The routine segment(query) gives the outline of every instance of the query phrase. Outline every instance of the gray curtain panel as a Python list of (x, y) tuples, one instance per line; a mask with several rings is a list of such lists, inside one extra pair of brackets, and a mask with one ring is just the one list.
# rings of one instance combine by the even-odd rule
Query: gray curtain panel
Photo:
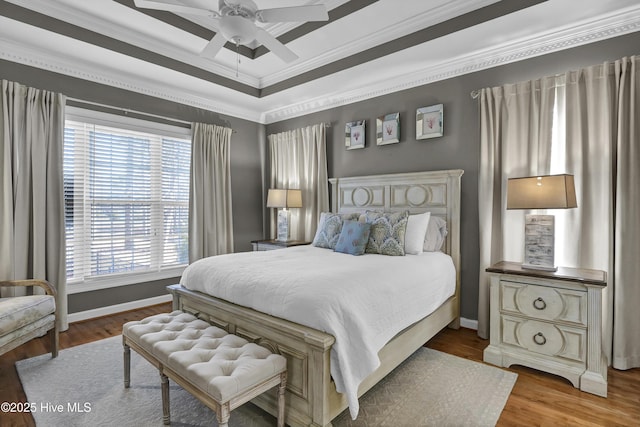
[[(65, 253), (64, 193), (63, 186), (63, 159), (65, 95), (41, 90), (2, 80), (0, 112), (0, 185), (2, 192), (0, 209), (0, 278), (9, 280), (34, 278), (48, 280), (57, 290), (57, 304), (60, 315), (58, 320), (61, 331), (67, 329), (67, 307)], [(3, 289), (2, 296), (14, 296), (25, 290)]]
[(483, 89), (480, 94), (480, 128), (481, 136), (479, 186), (480, 281), (479, 286), (478, 335), (486, 339), (489, 334), (489, 280), (484, 268), (502, 260), (523, 260), (524, 234), (524, 211), (506, 211), (506, 185), (508, 177), (528, 176), (538, 174), (548, 174), (551, 154), (553, 111), (555, 92), (555, 78), (546, 78), (506, 86)]
[(640, 252), (640, 197), (640, 121), (638, 115), (640, 111), (640, 55), (615, 61), (615, 75), (617, 91), (617, 104), (618, 108), (616, 138), (614, 149), (616, 153), (614, 183), (615, 187), (615, 225), (613, 249), (615, 254), (612, 271), (614, 280), (613, 301), (613, 337), (612, 366), (619, 369), (628, 369), (640, 367), (640, 327), (638, 327), (638, 308), (640, 304), (640, 286), (638, 280), (640, 276), (640, 264), (637, 259)]
[[(270, 153), (270, 188), (287, 189), (300, 189), (302, 193), (302, 208), (291, 209), (291, 218), (290, 229), (291, 239), (309, 241), (313, 240), (321, 211), (329, 211), (328, 183), (326, 149), (326, 129), (324, 124), (318, 124), (268, 136)], [(276, 237), (276, 216), (275, 209), (271, 209), (271, 239)]]
[(199, 259), (211, 256), (233, 252), (234, 247), (233, 236), (232, 201), (230, 167), (230, 146), (232, 129), (210, 124), (192, 123), (192, 144), (190, 190), (189, 203), (189, 262), (191, 263)]
[(566, 85), (566, 154), (567, 170), (575, 174), (579, 209), (568, 210), (564, 238), (567, 243), (568, 264), (608, 271), (606, 299), (603, 312), (605, 323), (603, 338), (604, 349), (612, 366), (618, 369), (640, 368), (640, 330), (637, 326), (640, 301), (640, 288), (638, 281), (640, 266), (637, 260), (640, 249), (640, 194), (638, 187), (640, 180), (640, 123), (638, 119), (640, 104), (640, 76), (637, 72), (640, 58), (634, 56), (565, 73)]

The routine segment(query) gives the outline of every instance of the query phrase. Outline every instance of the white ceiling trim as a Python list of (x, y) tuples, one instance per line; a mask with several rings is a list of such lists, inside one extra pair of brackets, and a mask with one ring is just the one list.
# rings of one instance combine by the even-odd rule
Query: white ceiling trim
[(35, 49), (0, 38), (0, 59), (18, 63), (82, 79), (179, 103), (259, 123), (261, 119), (261, 112), (249, 109), (244, 106), (230, 104), (229, 102), (215, 102), (216, 96), (205, 97), (194, 93), (187, 93), (184, 89), (177, 87), (170, 87), (165, 84), (154, 84), (132, 75), (116, 72), (106, 73), (104, 69), (75, 59), (63, 58), (57, 55), (51, 55), (48, 51)]
[[(264, 29), (268, 31), (272, 34), (277, 37), (294, 29), (297, 27), (302, 25), (304, 23), (296, 22), (278, 22), (276, 23), (260, 24)], [(328, 12), (346, 3), (349, 0), (326, 0), (321, 2), (325, 7)], [(300, 5), (309, 5), (316, 4), (320, 2), (320, 0), (311, 0), (300, 3)], [(255, 48), (255, 45), (252, 47)]]
[(496, 2), (496, 0), (468, 1), (449, 2), (446, 6), (441, 4), (434, 8), (415, 15), (411, 18), (403, 21), (401, 26), (394, 23), (378, 29), (370, 35), (356, 39), (349, 39), (341, 47), (333, 47), (322, 55), (318, 55), (308, 60), (297, 63), (285, 68), (281, 71), (270, 74), (261, 79), (259, 87), (263, 88), (331, 63), (384, 43), (432, 26), (461, 15), (481, 8)]
[(519, 61), (570, 48), (640, 31), (640, 10), (615, 15), (606, 19), (599, 19), (588, 24), (563, 29), (545, 36), (536, 35), (516, 42), (506, 44), (460, 57), (436, 67), (430, 67), (402, 75), (394, 79), (388, 79), (376, 86), (375, 91), (368, 87), (337, 94), (325, 94), (324, 96), (265, 112), (261, 117), (261, 123), (268, 124), (349, 104), (454, 77)]

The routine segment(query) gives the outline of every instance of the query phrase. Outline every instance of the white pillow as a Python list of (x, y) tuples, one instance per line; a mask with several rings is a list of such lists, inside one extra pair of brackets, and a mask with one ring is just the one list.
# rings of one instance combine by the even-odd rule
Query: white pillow
[(446, 236), (448, 232), (447, 229), (446, 221), (441, 218), (433, 215), (430, 219), (424, 241), (423, 251), (433, 252), (438, 251), (442, 248)]
[(425, 238), (430, 220), (431, 212), (426, 212), (422, 214), (410, 215), (408, 219), (405, 235), (405, 254), (412, 254), (416, 255), (421, 253), (425, 242)]

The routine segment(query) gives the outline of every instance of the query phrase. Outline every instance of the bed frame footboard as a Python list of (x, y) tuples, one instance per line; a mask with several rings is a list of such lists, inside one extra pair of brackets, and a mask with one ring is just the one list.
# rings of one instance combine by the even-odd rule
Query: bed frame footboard
[[(317, 330), (259, 312), (195, 291), (188, 290), (179, 284), (166, 287), (173, 296), (173, 309), (187, 312), (229, 332), (268, 348), (273, 352), (285, 356), (287, 360), (288, 374), (285, 417), (286, 424), (295, 427), (300, 426), (329, 427), (333, 419), (348, 407), (346, 398), (337, 392), (330, 373), (330, 350), (335, 340), (333, 336)], [(454, 295), (429, 316), (401, 332), (380, 351), (381, 366), (362, 382), (358, 395), (361, 396), (446, 326), (457, 321), (459, 300)], [(277, 415), (277, 401), (275, 393), (264, 393), (251, 402), (273, 415)]]
[[(173, 309), (190, 313), (231, 333), (268, 348), (273, 352), (285, 356), (287, 360), (288, 376), (286, 398), (285, 423), (291, 426), (330, 426), (330, 411), (327, 403), (332, 387), (335, 394), (335, 389), (330, 376), (330, 351), (335, 338), (326, 333), (233, 304), (196, 291), (189, 290), (179, 285), (173, 285), (166, 287), (173, 296)], [(251, 401), (271, 414), (277, 415), (277, 401), (275, 393), (265, 393)]]

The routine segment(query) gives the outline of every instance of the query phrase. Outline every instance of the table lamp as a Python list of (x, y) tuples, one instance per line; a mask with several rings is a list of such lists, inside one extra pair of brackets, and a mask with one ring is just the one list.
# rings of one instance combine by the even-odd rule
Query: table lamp
[(302, 207), (302, 197), (301, 190), (297, 189), (268, 189), (267, 206), (268, 208), (278, 208), (277, 225), (277, 240), (285, 242), (289, 240), (289, 235), (290, 213), (289, 208), (298, 208)]
[[(507, 186), (507, 209), (564, 209), (577, 207), (574, 180), (573, 175), (563, 174), (559, 175), (553, 175), (513, 178), (508, 179)], [(525, 218), (525, 233), (524, 262), (521, 268), (551, 271), (558, 270), (554, 263), (555, 231), (555, 219), (553, 215), (541, 215), (527, 214)]]

